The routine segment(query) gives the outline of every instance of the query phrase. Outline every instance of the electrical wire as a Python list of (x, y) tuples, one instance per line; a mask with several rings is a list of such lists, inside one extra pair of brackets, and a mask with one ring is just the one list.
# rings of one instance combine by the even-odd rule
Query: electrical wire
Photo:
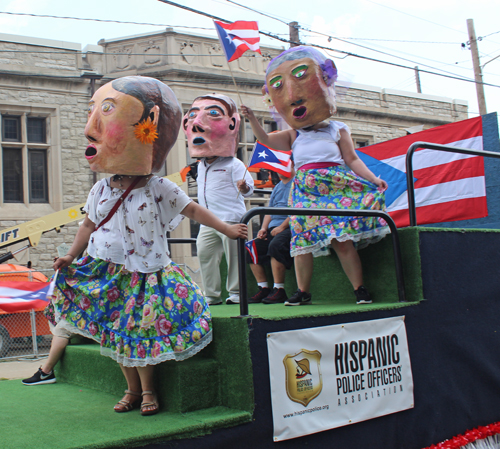
[[(112, 23), (132, 25), (154, 26), (157, 27), (174, 27), (174, 25), (140, 22), (122, 21), (107, 19), (102, 19), (82, 18), (65, 16), (43, 15), (39, 14), (23, 13), (19, 13), (0, 11), (0, 14), (35, 17), (38, 18), (44, 18), (63, 19), (70, 20), (87, 21), (108, 23)], [(213, 28), (203, 27), (181, 26), (175, 25), (175, 27), (180, 28), (192, 29), (213, 30)]]
[[(43, 17), (103, 22), (108, 22), (128, 24), (146, 25), (168, 27), (170, 25), (146, 23), (115, 21), (116, 20), (93, 19), (43, 15), (39, 15), (23, 13), (0, 12), (0, 14), (25, 15), (36, 17)], [(386, 61), (336, 49), (315, 44), (308, 45), (325, 50), (333, 51), (342, 54), (366, 60), (406, 69), (410, 70), (414, 70), (414, 68)], [(161, 2), (207, 17), (229, 23), (228, 20), (167, 0), (158, 0)], [(476, 83), (474, 79), (467, 78), (454, 75), (453, 76), (420, 69), (420, 72), (467, 82)], [(294, 44), (294, 43), (275, 34), (261, 31), (259, 33), (288, 44)], [(373, 51), (379, 52), (390, 56), (405, 60), (406, 59), (373, 49), (357, 44), (349, 43)], [(181, 28), (186, 28), (212, 30), (212, 28), (196, 27), (187, 27), (181, 26)], [(497, 85), (483, 82), (482, 84), (486, 86), (496, 87), (500, 87), (500, 85)], [(444, 71), (440, 69), (436, 69), (425, 64), (419, 64), (432, 69)], [(345, 43), (342, 39), (334, 38)], [(417, 63), (408, 59), (408, 62)], [(315, 31), (308, 30), (310, 33)]]

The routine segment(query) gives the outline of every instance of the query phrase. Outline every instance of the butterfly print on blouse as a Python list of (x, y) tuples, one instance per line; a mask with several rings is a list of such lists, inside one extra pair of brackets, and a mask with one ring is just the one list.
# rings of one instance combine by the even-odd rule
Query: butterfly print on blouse
[(103, 233), (111, 232), (110, 231), (110, 229), (108, 228), (102, 227), (99, 229), (101, 229)]
[(125, 227), (127, 232), (130, 234), (135, 233), (135, 232), (134, 230), (130, 228), (126, 225)]
[(141, 206), (138, 207), (139, 212), (140, 211), (144, 210), (145, 207), (146, 209), (147, 205), (145, 201)]
[(159, 197), (155, 196), (154, 199), (157, 204), (161, 202), (162, 200), (163, 202), (163, 197), (161, 194)]
[(107, 242), (105, 242), (105, 246), (106, 248), (110, 248), (111, 246), (112, 245)]
[(139, 217), (138, 225), (139, 224), (142, 226), (148, 222), (144, 220), (143, 221), (142, 217)]
[(131, 250), (127, 250), (127, 255), (131, 255), (134, 254), (135, 250), (133, 249), (129, 249)]
[(174, 194), (178, 195), (179, 193), (179, 189), (177, 188), (176, 187), (173, 191)]
[(176, 206), (176, 199), (172, 200), (169, 200), (169, 201), (171, 208), (175, 208)]
[(142, 262), (145, 266), (147, 269), (149, 265), (148, 264), (146, 261), (142, 261)]
[(99, 204), (100, 205), (101, 205), (108, 201), (108, 199), (104, 199), (100, 201)]
[(160, 259), (161, 258), (161, 254), (160, 253), (156, 253), (156, 257), (155, 255), (156, 259)]
[(154, 240), (149, 241), (149, 242), (142, 237), (140, 238), (141, 242), (141, 245), (146, 247), (149, 248), (154, 244)]
[(129, 196), (127, 200), (129, 203), (131, 201), (134, 195), (133, 194)]

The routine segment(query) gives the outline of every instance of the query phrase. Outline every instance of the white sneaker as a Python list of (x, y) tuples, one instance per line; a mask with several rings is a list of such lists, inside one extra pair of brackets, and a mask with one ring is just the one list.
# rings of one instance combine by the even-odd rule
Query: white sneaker
[(226, 304), (238, 304), (240, 303), (240, 299), (239, 295), (230, 295), (226, 300)]

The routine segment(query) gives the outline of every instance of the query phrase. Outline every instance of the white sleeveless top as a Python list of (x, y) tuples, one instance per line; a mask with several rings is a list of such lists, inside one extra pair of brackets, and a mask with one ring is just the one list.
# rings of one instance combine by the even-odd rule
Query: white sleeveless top
[(350, 133), (348, 126), (343, 123), (336, 121), (330, 121), (328, 127), (307, 131), (302, 129), (298, 131), (298, 135), (292, 145), (292, 152), (296, 171), (305, 164), (329, 162), (345, 165), (338, 143), (340, 139), (340, 130), (343, 129)]

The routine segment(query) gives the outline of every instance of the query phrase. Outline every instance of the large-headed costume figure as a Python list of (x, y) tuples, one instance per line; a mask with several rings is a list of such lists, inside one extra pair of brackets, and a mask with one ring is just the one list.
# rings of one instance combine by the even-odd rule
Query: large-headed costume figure
[[(290, 206), (305, 208), (380, 209), (384, 208), (384, 191), (388, 184), (374, 175), (358, 157), (355, 151), (348, 126), (340, 122), (327, 120), (335, 113), (335, 84), (337, 77), (337, 70), (334, 63), (317, 50), (309, 47), (299, 46), (285, 51), (269, 63), (266, 73), (266, 83), (263, 89), (272, 113), (278, 121), (282, 118), (292, 129), (269, 135), (261, 128), (251, 109), (242, 105), (242, 112), (249, 120), (258, 139), (276, 149), (293, 151), (296, 174), (290, 197)], [(378, 240), (390, 231), (385, 222), (375, 218), (341, 217), (291, 216), (290, 224), (292, 232), (291, 253), (294, 257), (299, 289), (285, 305), (297, 305), (309, 303), (312, 299), (309, 291), (312, 272), (312, 256), (327, 254), (330, 246), (335, 250), (354, 289), (358, 304), (371, 302), (370, 296), (362, 283), (361, 263), (353, 243), (364, 245)]]
[(235, 102), (230, 98), (224, 95), (215, 93), (197, 97), (188, 112), (184, 115), (183, 122), (183, 129), (186, 135), (190, 157), (195, 158), (234, 157), (237, 149), (240, 123), (240, 117)]
[(174, 94), (170, 88), (158, 80), (146, 77), (132, 76), (115, 80), (101, 87), (94, 95), (89, 105), (89, 118), (84, 132), (90, 142), (84, 154), (94, 172), (115, 173), (122, 175), (148, 175), (161, 169), (170, 150), (177, 139), (181, 118), (181, 109)]
[[(197, 97), (183, 119), (183, 129), (186, 135), (190, 155), (194, 158), (201, 158), (198, 168), (198, 198), (199, 204), (211, 211), (220, 219), (228, 223), (238, 223), (246, 210), (244, 198), (253, 194), (253, 180), (242, 162), (235, 157), (238, 142), (240, 119), (235, 102), (227, 96), (213, 93)], [(237, 243), (211, 228), (202, 226), (197, 239), (198, 254), (203, 284), (208, 303), (213, 305), (221, 303), (221, 281), (219, 267), (223, 252), (228, 264), (227, 290), (230, 296), (225, 301), (231, 304), (239, 302), (239, 289)]]
[[(125, 396), (115, 407), (116, 412), (126, 412), (141, 404), (141, 414), (155, 414), (159, 409), (153, 383), (153, 366), (168, 359), (182, 360), (194, 355), (211, 341), (211, 315), (202, 292), (180, 268), (170, 260), (166, 236), (169, 224), (182, 214), (215, 228), (233, 238), (246, 236), (246, 227), (242, 225), (229, 226), (192, 201), (177, 185), (165, 179), (150, 175), (161, 168), (170, 149), (177, 138), (182, 118), (181, 109), (171, 89), (156, 79), (135, 76), (118, 79), (103, 86), (95, 93), (90, 102), (85, 133), (89, 143), (85, 155), (94, 171), (118, 174), (101, 180), (92, 188), (85, 206), (86, 216), (67, 255), (56, 260), (53, 268), (60, 269), (54, 301), (56, 316), (66, 329), (100, 341), (101, 353), (119, 362), (128, 384)], [(88, 243), (87, 256), (70, 265)]]

